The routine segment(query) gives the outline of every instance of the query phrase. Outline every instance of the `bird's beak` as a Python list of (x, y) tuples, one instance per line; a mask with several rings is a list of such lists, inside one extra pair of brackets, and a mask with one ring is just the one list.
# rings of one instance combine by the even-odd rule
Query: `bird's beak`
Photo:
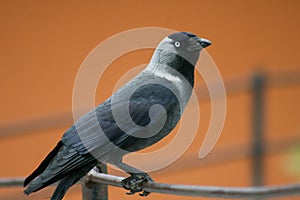
[(200, 38), (199, 37), (198, 42), (203, 48), (205, 48), (211, 45), (211, 42), (208, 40), (204, 38)]
[(188, 51), (195, 52), (193, 51), (198, 51), (211, 45), (211, 42), (209, 40), (202, 38), (196, 37), (192, 37), (194, 38), (190, 38), (191, 42), (192, 42), (195, 44), (191, 46), (188, 48)]

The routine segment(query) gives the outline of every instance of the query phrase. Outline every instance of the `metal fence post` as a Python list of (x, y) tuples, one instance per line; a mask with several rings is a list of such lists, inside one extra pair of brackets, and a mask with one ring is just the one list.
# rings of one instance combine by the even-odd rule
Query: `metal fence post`
[[(106, 184), (99, 183), (93, 182), (87, 175), (82, 183), (82, 199), (85, 200), (108, 200), (108, 189)], [(107, 167), (105, 164), (99, 163), (97, 166), (97, 170), (98, 172), (107, 174)]]
[(256, 73), (253, 77), (253, 106), (252, 119), (253, 125), (252, 123), (253, 128), (252, 130), (253, 134), (252, 145), (252, 151), (253, 161), (252, 170), (253, 168), (252, 175), (252, 180), (253, 186), (262, 186), (264, 181), (264, 175), (263, 171), (264, 165), (263, 161), (264, 151), (264, 134), (263, 136), (264, 130), (264, 101), (265, 77), (263, 73)]

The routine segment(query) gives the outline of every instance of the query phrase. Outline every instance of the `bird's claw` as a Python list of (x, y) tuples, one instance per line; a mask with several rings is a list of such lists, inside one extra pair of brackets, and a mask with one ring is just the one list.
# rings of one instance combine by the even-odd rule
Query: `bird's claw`
[(125, 194), (131, 195), (134, 194), (138, 192), (143, 192), (138, 195), (142, 196), (147, 196), (151, 193), (150, 192), (144, 191), (142, 185), (147, 182), (154, 182), (148, 174), (144, 173), (139, 173), (137, 174), (133, 174), (129, 177), (122, 180), (121, 183), (121, 185), (126, 189), (131, 191)]

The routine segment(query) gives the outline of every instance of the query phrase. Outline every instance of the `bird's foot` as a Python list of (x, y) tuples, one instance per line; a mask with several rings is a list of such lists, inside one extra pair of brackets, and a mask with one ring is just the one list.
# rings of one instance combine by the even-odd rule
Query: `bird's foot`
[(143, 192), (138, 195), (143, 196), (147, 196), (151, 193), (150, 192), (144, 191), (143, 188), (143, 183), (150, 182), (154, 182), (148, 174), (144, 173), (135, 173), (137, 174), (133, 174), (129, 177), (122, 180), (121, 183), (124, 188), (128, 190), (130, 190), (131, 191), (125, 194), (131, 195), (134, 194), (138, 192)]

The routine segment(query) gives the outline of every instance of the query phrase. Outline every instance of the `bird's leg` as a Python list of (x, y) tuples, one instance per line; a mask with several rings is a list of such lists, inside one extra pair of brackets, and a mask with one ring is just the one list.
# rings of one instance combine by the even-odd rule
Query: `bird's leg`
[(149, 175), (145, 173), (140, 173), (142, 174), (131, 174), (131, 176), (127, 178), (123, 179), (121, 183), (124, 188), (131, 191), (125, 194), (127, 194), (131, 195), (136, 193), (137, 192), (142, 192), (138, 195), (143, 196), (147, 196), (151, 193), (150, 192), (144, 191), (142, 185), (147, 182), (153, 182), (153, 181)]
[(121, 183), (124, 188), (131, 191), (127, 193), (127, 194), (131, 195), (136, 193), (137, 192), (143, 192), (138, 195), (142, 196), (146, 196), (150, 194), (150, 192), (144, 191), (143, 188), (143, 184), (147, 182), (154, 182), (150, 176), (146, 173), (129, 165), (122, 162), (115, 164), (116, 166), (126, 172), (132, 176), (123, 179)]

